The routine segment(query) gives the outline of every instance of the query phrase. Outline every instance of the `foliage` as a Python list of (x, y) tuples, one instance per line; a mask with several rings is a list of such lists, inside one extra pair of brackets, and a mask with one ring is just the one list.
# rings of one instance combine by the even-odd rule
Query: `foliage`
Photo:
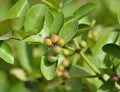
[[(81, 0), (48, 0), (34, 1), (23, 0), (19, 0), (11, 7), (7, 14), (6, 18), (2, 17), (1, 16), (4, 16), (4, 13), (0, 15), (1, 19), (0, 22), (0, 70), (0, 92), (31, 92), (29, 91), (38, 92), (118, 92), (120, 88), (120, 59), (120, 39), (119, 35), (120, 27), (119, 29), (120, 17), (120, 11), (115, 11), (117, 7), (119, 9), (119, 5), (120, 1), (114, 1), (110, 0), (109, 2), (106, 0), (101, 1), (101, 0), (92, 1), (92, 0), (81, 2)], [(7, 11), (4, 6), (3, 11)], [(6, 7), (10, 7), (7, 5), (6, 3)], [(4, 2), (0, 1), (1, 2), (4, 4)]]

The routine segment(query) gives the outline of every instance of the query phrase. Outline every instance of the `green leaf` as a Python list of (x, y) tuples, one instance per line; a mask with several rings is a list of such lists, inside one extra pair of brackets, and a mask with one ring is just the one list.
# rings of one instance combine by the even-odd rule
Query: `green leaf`
[(49, 80), (53, 79), (56, 73), (57, 68), (58, 64), (58, 61), (57, 61), (54, 63), (50, 63), (47, 57), (48, 56), (42, 56), (41, 60), (41, 64), (40, 65), (41, 71), (44, 77), (48, 80)]
[(120, 25), (120, 10), (118, 13), (118, 21)]
[(60, 9), (60, 7), (59, 3), (55, 0), (42, 0), (43, 2), (52, 7), (58, 9)]
[(44, 21), (45, 15), (47, 11), (47, 6), (46, 6), (42, 4), (35, 4), (37, 5), (33, 5), (29, 10), (26, 17), (25, 22), (25, 26), (24, 24), (25, 28), (25, 31), (29, 31), (38, 30), (36, 31), (40, 32), (44, 25)]
[(50, 11), (48, 11), (45, 16), (45, 23), (44, 21), (45, 24), (49, 29), (50, 30), (52, 24), (54, 19), (54, 17)]
[(94, 3), (90, 2), (88, 3), (83, 5), (74, 12), (75, 17), (72, 19), (66, 22), (68, 23), (69, 22), (78, 20), (85, 16), (95, 9), (97, 5)]
[(99, 88), (97, 92), (116, 92), (115, 89), (115, 83), (113, 82), (109, 79), (110, 80), (108, 80)]
[(64, 23), (64, 17), (62, 13), (63, 12), (60, 12), (56, 10), (51, 8), (50, 11), (53, 16), (53, 21), (50, 28), (50, 34), (58, 34), (58, 33), (63, 25)]
[(23, 27), (24, 21), (26, 14), (27, 11), (29, 7), (28, 0), (19, 0), (10, 10), (8, 14), (8, 18), (10, 18), (19, 17), (21, 21), (20, 21), (18, 25), (17, 24), (15, 28), (17, 29), (15, 30), (19, 30)]
[(5, 61), (8, 63), (13, 64), (14, 62), (14, 58), (12, 50), (10, 46), (5, 42), (1, 42), (0, 45), (0, 57)]
[(120, 46), (119, 46), (115, 44), (112, 43), (104, 45), (102, 49), (103, 49), (103, 51), (115, 57), (120, 58)]
[(87, 71), (82, 67), (75, 65), (74, 65), (70, 68), (69, 73), (71, 77), (90, 77), (91, 75), (92, 74)]
[(91, 26), (86, 24), (79, 24), (78, 30), (74, 37), (76, 37), (87, 32), (91, 29)]
[[(117, 68), (116, 68), (116, 72), (118, 76), (120, 77), (120, 63), (119, 63), (119, 65), (117, 66)], [(119, 61), (120, 62), (120, 61)]]
[(17, 54), (19, 61), (19, 63), (26, 71), (31, 72), (32, 69), (30, 65), (27, 52), (26, 47), (26, 43), (25, 43), (22, 41), (18, 41), (17, 44), (16, 51), (17, 49)]
[(28, 38), (24, 39), (25, 42), (32, 43), (39, 43), (44, 44), (44, 39), (49, 36), (49, 29), (45, 24), (44, 27), (42, 30), (42, 32), (41, 30), (38, 34), (29, 36)]
[(11, 18), (13, 19), (8, 19), (1, 21), (0, 22), (0, 35), (3, 34), (4, 34), (10, 31), (15, 31), (15, 27), (19, 24), (20, 20), (19, 18)]
[(71, 22), (69, 23), (64, 25), (60, 31), (59, 33), (59, 37), (63, 38), (65, 40), (65, 44), (66, 43), (72, 39), (77, 32), (78, 24), (78, 22)]
[(7, 40), (11, 37), (12, 33), (13, 32), (9, 32), (0, 36), (0, 40)]
[[(109, 32), (101, 38), (96, 44), (94, 48), (93, 55), (94, 53), (94, 57), (98, 62), (96, 62), (96, 66), (100, 67), (100, 63), (101, 63), (101, 67), (102, 66), (104, 58), (105, 58), (106, 53), (104, 53), (104, 50), (103, 52), (102, 47), (106, 44), (110, 43), (114, 43), (117, 37), (118, 33), (116, 32)], [(99, 62), (99, 64), (97, 63)], [(110, 35), (107, 35), (108, 34)]]

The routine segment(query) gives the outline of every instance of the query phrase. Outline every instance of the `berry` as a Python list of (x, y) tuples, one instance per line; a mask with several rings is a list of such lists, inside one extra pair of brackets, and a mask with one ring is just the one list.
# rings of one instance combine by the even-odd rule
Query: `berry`
[(52, 44), (52, 40), (49, 38), (45, 38), (44, 42), (47, 46), (51, 46)]
[(57, 46), (58, 45), (61, 47), (63, 47), (65, 43), (63, 39), (61, 38), (59, 38), (57, 42)]
[(119, 80), (118, 75), (116, 73), (112, 73), (110, 76), (111, 81), (114, 81), (115, 82)]
[(70, 51), (66, 49), (65, 48), (62, 52), (64, 56), (69, 56), (70, 55)]
[(53, 34), (51, 37), (52, 42), (55, 43), (58, 41), (59, 37), (57, 35)]
[(87, 43), (83, 40), (80, 41), (80, 46), (85, 47), (87, 46)]
[(60, 71), (62, 71), (66, 68), (62, 65), (60, 65), (59, 68)]
[(62, 71), (58, 71), (57, 74), (58, 77), (61, 77), (62, 75)]
[(69, 61), (66, 59), (65, 58), (62, 62), (62, 64), (64, 67), (68, 67), (69, 65)]
[(62, 75), (63, 75), (63, 78), (69, 78), (70, 77), (68, 71), (64, 71)]
[(53, 53), (55, 54), (59, 54), (61, 50), (61, 47), (60, 47), (56, 45), (52, 48)]
[(54, 56), (50, 56), (52, 55), (48, 56), (48, 58), (49, 62), (53, 63), (57, 61), (58, 57)]

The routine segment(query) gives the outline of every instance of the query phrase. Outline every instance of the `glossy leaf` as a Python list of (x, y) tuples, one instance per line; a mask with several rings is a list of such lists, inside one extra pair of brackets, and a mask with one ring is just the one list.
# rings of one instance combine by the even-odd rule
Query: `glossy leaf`
[(11, 18), (13, 19), (8, 19), (1, 21), (0, 22), (0, 35), (3, 34), (4, 34), (10, 31), (15, 31), (15, 27), (19, 24), (20, 20), (19, 18)]
[(8, 18), (10, 18), (19, 17), (21, 21), (20, 21), (18, 25), (16, 25), (15, 29), (18, 30), (19, 30), (23, 27), (24, 21), (26, 15), (27, 9), (28, 11), (29, 5), (28, 0), (19, 0), (10, 10), (8, 14)]
[(69, 73), (71, 77), (90, 77), (91, 75), (92, 74), (87, 71), (82, 67), (75, 65), (74, 65), (70, 68)]
[(49, 80), (53, 79), (56, 73), (58, 62), (57, 60), (55, 63), (50, 63), (47, 57), (48, 56), (42, 56), (41, 60), (41, 64), (40, 65), (41, 71), (44, 77), (48, 80)]
[(25, 31), (29, 31), (38, 30), (36, 31), (40, 32), (42, 28), (43, 28), (45, 15), (47, 11), (47, 6), (46, 6), (42, 4), (35, 4), (37, 5), (33, 5), (29, 10), (26, 16), (25, 23), (24, 27), (25, 25)]
[(108, 44), (104, 45), (102, 49), (103, 49), (103, 51), (109, 54), (114, 56), (115, 57), (120, 58), (120, 46), (119, 46), (115, 44), (109, 43), (111, 44)]
[(65, 24), (62, 28), (59, 33), (59, 37), (63, 38), (65, 40), (65, 44), (66, 43), (72, 39), (77, 32), (78, 24), (78, 22), (70, 22), (72, 23)]
[(1, 42), (0, 45), (0, 57), (5, 61), (8, 63), (13, 64), (14, 62), (14, 58), (12, 50), (10, 46), (5, 42)]
[(78, 30), (74, 37), (76, 37), (87, 32), (91, 29), (91, 26), (86, 24), (79, 24)]
[(42, 0), (43, 2), (54, 8), (59, 9), (60, 9), (60, 7), (59, 3), (55, 0)]
[(62, 13), (63, 12), (60, 12), (54, 9), (50, 9), (50, 11), (53, 16), (53, 21), (50, 28), (50, 34), (58, 34), (58, 33), (60, 30), (64, 23), (64, 17)]
[(110, 80), (108, 80), (99, 88), (97, 92), (116, 92), (115, 89), (115, 83), (113, 82), (109, 79)]
[(66, 22), (69, 23), (69, 21), (72, 22), (70, 21), (75, 21), (80, 19), (88, 14), (95, 9), (97, 5), (94, 3), (91, 2), (87, 3), (83, 5), (74, 12), (75, 17), (72, 19)]

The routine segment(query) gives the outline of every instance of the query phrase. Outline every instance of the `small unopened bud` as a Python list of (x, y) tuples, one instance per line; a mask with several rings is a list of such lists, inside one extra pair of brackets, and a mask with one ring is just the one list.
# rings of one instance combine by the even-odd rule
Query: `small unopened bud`
[(63, 47), (65, 43), (64, 40), (65, 39), (59, 38), (57, 42), (57, 46), (58, 45), (61, 47)]
[(87, 45), (86, 41), (82, 40), (80, 42), (80, 46), (84, 47), (88, 46)]
[(52, 40), (49, 38), (45, 38), (44, 42), (47, 46), (51, 46), (52, 44)]
[(58, 59), (58, 57), (54, 56), (48, 56), (48, 58), (49, 62), (53, 63), (57, 61)]
[(117, 82), (119, 79), (117, 74), (116, 73), (112, 73), (110, 76), (111, 81)]
[(68, 71), (64, 71), (63, 74), (63, 78), (67, 78), (66, 79), (70, 77)]
[(53, 53), (55, 54), (59, 54), (61, 51), (61, 47), (60, 47), (56, 45), (52, 48)]
[(68, 67), (69, 65), (69, 61), (66, 59), (65, 58), (62, 62), (62, 64), (64, 67)]
[(66, 68), (62, 65), (60, 65), (59, 68), (60, 71), (62, 71)]
[(55, 43), (58, 41), (59, 37), (57, 35), (53, 34), (51, 37), (52, 42)]

